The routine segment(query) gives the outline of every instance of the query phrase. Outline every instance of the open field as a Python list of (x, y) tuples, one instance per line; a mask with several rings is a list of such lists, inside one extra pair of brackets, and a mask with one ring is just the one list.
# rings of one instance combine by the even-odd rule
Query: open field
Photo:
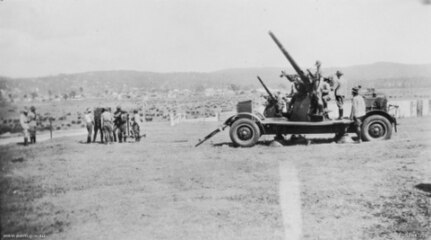
[(281, 166), (286, 163), (294, 169), (298, 177), (302, 218), (302, 239), (431, 239), (431, 118), (420, 118), (401, 119), (398, 133), (389, 141), (358, 144), (336, 144), (324, 139), (315, 139), (311, 145), (293, 144), (282, 147), (269, 147), (265, 137), (257, 146), (250, 149), (232, 148), (226, 130), (198, 148), (193, 147), (197, 140), (216, 128), (217, 123), (183, 123), (171, 128), (165, 122), (147, 124), (147, 137), (140, 143), (114, 144), (81, 144), (85, 137), (66, 137), (26, 147), (14, 144), (0, 147), (1, 236), (5, 239), (16, 234), (41, 235), (47, 239), (268, 239), (284, 239), (283, 217), (292, 213), (283, 211), (279, 190), (283, 188), (280, 182)]

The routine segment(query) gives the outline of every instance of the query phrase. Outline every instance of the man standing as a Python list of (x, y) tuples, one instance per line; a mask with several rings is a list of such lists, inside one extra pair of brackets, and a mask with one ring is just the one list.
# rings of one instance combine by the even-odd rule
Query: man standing
[(342, 78), (343, 74), (341, 71), (337, 70), (336, 74), (336, 78), (334, 80), (334, 92), (335, 98), (339, 113), (339, 115), (338, 119), (342, 119), (344, 114), (343, 109), (344, 99), (347, 94), (347, 86), (344, 78)]
[(102, 144), (104, 142), (104, 138), (102, 125), (101, 120), (101, 116), (103, 108), (99, 108), (99, 107), (94, 110), (94, 116), (93, 114), (94, 120), (94, 133), (93, 142), (97, 141), (96, 140), (97, 135), (98, 131), (100, 131), (101, 139)]
[(353, 100), (352, 98), (352, 107), (350, 117), (350, 119), (354, 121), (354, 125), (358, 136), (358, 143), (362, 142), (361, 141), (361, 129), (362, 119), (365, 115), (366, 113), (366, 109), (365, 102), (363, 98), (363, 97), (358, 94), (360, 88), (356, 88), (356, 87), (352, 89)]
[(113, 115), (114, 120), (113, 131), (113, 138), (115, 142), (117, 141), (116, 137), (117, 133), (117, 131), (121, 131), (119, 130), (120, 126), (121, 118), (122, 111), (121, 106), (118, 105), (116, 108), (116, 110)]
[(102, 111), (101, 119), (101, 123), (105, 138), (105, 143), (112, 143), (113, 141), (113, 137), (112, 133), (113, 127), (113, 119), (110, 108), (103, 108)]
[(140, 132), (141, 126), (140, 128), (141, 123), (140, 116), (138, 112), (138, 110), (134, 110), (133, 113), (133, 115), (131, 119), (131, 124), (133, 135), (135, 139), (135, 142), (139, 142), (140, 140)]
[(26, 107), (25, 107), (20, 116), (20, 124), (23, 130), (24, 140), (24, 145), (27, 146), (28, 142), (29, 132), (28, 115), (28, 111)]
[(31, 106), (30, 109), (30, 111), (27, 116), (28, 120), (29, 131), (30, 137), (30, 143), (36, 143), (36, 137), (37, 119), (36, 110), (34, 106)]
[(129, 114), (125, 111), (121, 111), (119, 118), (118, 125), (118, 138), (120, 143), (122, 143), (123, 139), (125, 143), (126, 142), (128, 133), (127, 134), (128, 129), (127, 125), (129, 122)]
[(331, 88), (329, 82), (330, 81), (329, 78), (324, 78), (322, 82), (321, 80), (318, 89), (319, 96), (321, 97), (321, 101), (322, 105), (321, 107), (321, 111), (325, 117), (329, 119), (328, 112), (327, 104), (330, 100), (330, 96), (329, 93), (331, 92)]
[(87, 143), (90, 143), (91, 141), (92, 132), (94, 125), (94, 117), (89, 107), (86, 111), (84, 116), (88, 133), (87, 138)]

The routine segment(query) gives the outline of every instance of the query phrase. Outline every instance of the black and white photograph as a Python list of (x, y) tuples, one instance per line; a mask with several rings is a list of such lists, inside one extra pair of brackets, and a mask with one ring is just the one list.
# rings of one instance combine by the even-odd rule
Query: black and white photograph
[(129, 0), (0, 0), (0, 239), (97, 240), (431, 240), (431, 0)]

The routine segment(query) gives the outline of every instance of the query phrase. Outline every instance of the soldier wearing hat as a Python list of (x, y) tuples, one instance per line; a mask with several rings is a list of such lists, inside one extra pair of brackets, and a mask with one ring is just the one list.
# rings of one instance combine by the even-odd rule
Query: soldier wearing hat
[[(121, 107), (122, 106), (117, 106), (116, 111), (117, 112), (114, 112), (114, 120), (113, 137), (115, 142), (118, 135), (118, 142), (121, 143), (124, 141), (122, 140), (126, 141), (127, 131), (127, 124), (129, 120), (128, 118), (128, 114), (127, 112), (122, 110)], [(117, 137), (116, 135), (117, 133)]]
[(84, 118), (85, 120), (88, 133), (87, 138), (87, 143), (91, 143), (92, 129), (93, 131), (94, 123), (94, 117), (90, 108), (87, 108), (85, 114), (84, 113)]
[(28, 144), (29, 132), (28, 110), (26, 106), (22, 112), (21, 111), (20, 120), (20, 124), (23, 130), (24, 140), (24, 145), (26, 146)]
[(359, 95), (359, 87), (356, 87), (352, 88), (352, 97), (353, 95), (352, 103), (352, 107), (350, 117), (351, 121), (353, 119), (358, 139), (359, 144), (361, 141), (361, 130), (362, 118), (365, 116), (366, 112), (366, 107), (365, 102), (362, 96)]
[(334, 92), (335, 98), (339, 113), (339, 115), (338, 119), (342, 119), (343, 118), (344, 110), (343, 112), (344, 99), (347, 95), (347, 87), (346, 82), (344, 78), (342, 78), (343, 74), (340, 70), (337, 70), (335, 74), (337, 76), (336, 77), (333, 81)]
[(113, 138), (115, 142), (117, 141), (116, 137), (117, 133), (119, 130), (120, 123), (121, 119), (122, 110), (120, 105), (119, 104), (116, 108), (116, 110), (113, 114), (114, 121), (113, 130)]
[(138, 112), (139, 111), (135, 109), (133, 112), (130, 123), (132, 130), (133, 135), (135, 139), (135, 142), (139, 142), (140, 141), (140, 137), (141, 121), (140, 116)]
[(36, 143), (36, 136), (37, 120), (36, 109), (33, 105), (32, 107), (31, 105), (30, 110), (27, 115), (28, 120), (28, 124), (29, 128), (28, 129), (30, 137), (30, 143)]

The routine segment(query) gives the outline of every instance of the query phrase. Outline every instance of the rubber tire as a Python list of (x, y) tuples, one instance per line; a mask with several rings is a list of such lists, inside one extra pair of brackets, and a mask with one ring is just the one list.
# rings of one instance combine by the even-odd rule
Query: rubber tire
[[(364, 120), (361, 127), (362, 139), (364, 141), (377, 141), (390, 139), (392, 135), (392, 125), (389, 120), (385, 117), (380, 115), (371, 115), (364, 119)], [(370, 134), (369, 131), (370, 126), (374, 124), (378, 124), (384, 131), (383, 135), (379, 137), (375, 137)]]
[[(244, 147), (251, 147), (255, 145), (258, 141), (261, 135), (260, 129), (259, 128), (255, 122), (249, 119), (240, 119), (234, 122), (230, 128), (230, 137), (235, 146)], [(250, 139), (246, 140), (241, 139), (238, 135), (238, 131), (241, 127), (245, 127), (250, 131), (252, 135)]]

